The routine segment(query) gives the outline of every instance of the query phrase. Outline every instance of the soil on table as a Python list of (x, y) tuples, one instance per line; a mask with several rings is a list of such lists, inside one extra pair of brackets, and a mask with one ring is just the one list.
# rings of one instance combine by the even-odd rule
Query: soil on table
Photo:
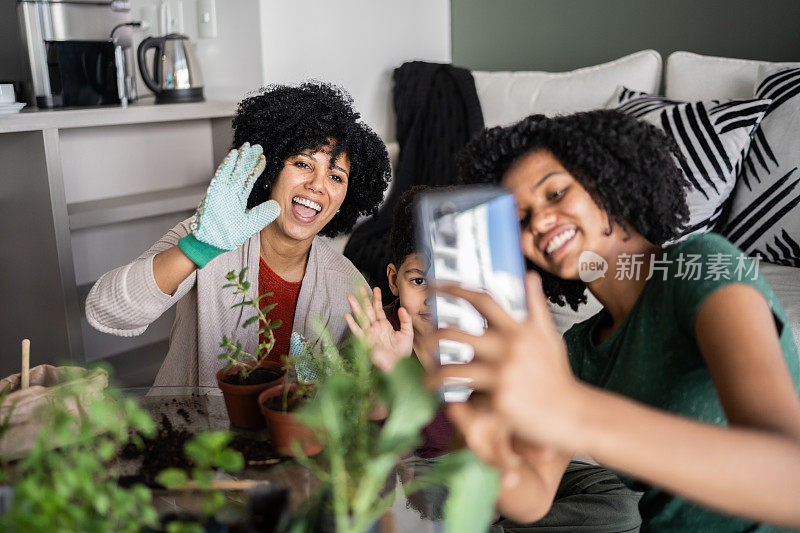
[[(143, 447), (138, 447), (134, 442), (130, 442), (123, 447), (118, 457), (123, 460), (141, 462), (141, 467), (137, 473), (131, 477), (130, 482), (143, 481), (151, 486), (156, 484), (155, 480), (159, 473), (167, 468), (178, 468), (188, 471), (193, 467), (193, 463), (184, 453), (184, 446), (195, 434), (190, 430), (175, 427), (166, 414), (162, 412), (158, 421), (158, 429), (152, 438), (136, 433), (143, 443)], [(228, 446), (241, 453), (245, 461), (246, 468), (261, 469), (267, 468), (277, 463), (280, 457), (272, 448), (271, 444), (256, 435), (234, 432), (234, 437)], [(193, 398), (188, 400), (180, 400), (172, 399), (164, 402), (161, 408), (165, 411), (175, 412), (189, 427), (193, 424), (196, 417), (203, 417), (207, 414), (200, 402)], [(154, 414), (155, 419), (159, 414)]]
[(242, 379), (242, 375), (238, 373), (225, 376), (222, 380), (223, 382), (234, 385), (254, 385), (266, 383), (279, 379), (284, 374), (281, 372), (276, 370), (263, 368), (257, 368), (251, 372), (246, 379)]

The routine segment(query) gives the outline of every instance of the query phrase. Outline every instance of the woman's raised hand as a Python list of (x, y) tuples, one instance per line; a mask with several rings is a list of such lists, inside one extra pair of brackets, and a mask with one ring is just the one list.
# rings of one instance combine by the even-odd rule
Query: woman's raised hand
[(383, 309), (381, 293), (379, 288), (374, 288), (372, 301), (370, 302), (366, 288), (362, 285), (360, 289), (360, 299), (352, 295), (348, 295), (348, 301), (353, 312), (345, 314), (345, 319), (352, 333), (358, 337), (364, 339), (372, 348), (372, 357), (373, 363), (385, 372), (390, 372), (400, 359), (410, 356), (412, 352), (414, 335), (411, 318), (404, 308), (400, 307), (398, 311), (398, 316), (400, 323), (400, 330), (396, 331), (388, 320)]
[(526, 440), (569, 450), (572, 432), (579, 423), (578, 418), (582, 387), (571, 371), (565, 345), (555, 327), (543, 293), (539, 276), (530, 272), (526, 278), (528, 317), (522, 321), (515, 320), (487, 294), (453, 286), (434, 287), (437, 292), (464, 299), (473, 305), (487, 320), (488, 326), (483, 335), (475, 336), (456, 329), (442, 329), (432, 335), (430, 341), (431, 346), (445, 339), (469, 344), (474, 350), (475, 356), (472, 362), (464, 365), (445, 365), (436, 372), (432, 381), (437, 385), (450, 378), (467, 378), (472, 388), (488, 396), (490, 408), (502, 418), (514, 434)]
[(207, 191), (190, 224), (191, 234), (179, 240), (179, 245), (186, 255), (201, 268), (209, 261), (221, 253), (238, 248), (249, 238), (274, 220), (280, 214), (280, 208), (277, 202), (270, 200), (259, 205), (248, 211), (246, 209), (248, 198), (256, 180), (266, 167), (262, 146), (245, 143), (237, 150), (231, 150), (215, 172)]

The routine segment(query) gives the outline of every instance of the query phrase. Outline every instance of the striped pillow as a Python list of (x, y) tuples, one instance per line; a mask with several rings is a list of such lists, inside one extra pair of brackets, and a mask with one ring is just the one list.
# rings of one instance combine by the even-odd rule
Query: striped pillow
[(800, 68), (768, 67), (761, 68), (756, 86), (756, 97), (772, 99), (771, 103), (755, 135), (734, 191), (730, 219), (722, 234), (750, 255), (759, 254), (767, 262), (800, 267), (800, 207), (800, 148)]
[(762, 118), (769, 104), (770, 100), (716, 100), (689, 102), (679, 102), (619, 87), (607, 106), (635, 116), (661, 128), (674, 138), (684, 158), (679, 164), (688, 180), (687, 201), (691, 218), (679, 241), (693, 234), (704, 233), (718, 229), (724, 210), (724, 205), (734, 188), (735, 182), (750, 143), (751, 134)]

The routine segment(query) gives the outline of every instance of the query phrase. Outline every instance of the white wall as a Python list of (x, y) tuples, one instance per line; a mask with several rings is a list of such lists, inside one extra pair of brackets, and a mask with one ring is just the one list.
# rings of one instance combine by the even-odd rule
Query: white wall
[[(294, 83), (311, 78), (333, 82), (347, 88), (364, 119), (387, 141), (394, 141), (394, 120), (391, 93), (391, 71), (405, 61), (416, 59), (443, 62), (451, 62), (450, 0), (217, 0), (218, 37), (214, 39), (197, 39), (197, 0), (183, 0), (184, 32), (195, 42), (204, 77), (207, 99), (238, 100), (248, 92), (270, 83)], [(159, 5), (159, 0), (132, 0), (132, 18), (139, 19), (143, 7)], [(140, 83), (143, 95), (150, 92)], [(136, 45), (143, 34), (137, 32)]]
[[(309, 78), (323, 79), (343, 86), (350, 92), (365, 121), (386, 141), (394, 140), (394, 121), (391, 91), (391, 71), (405, 61), (417, 59), (441, 62), (451, 62), (450, 15), (450, 0), (259, 0), (260, 5), (263, 73), (265, 83), (294, 83)], [(218, 9), (223, 1), (217, 0)]]
[[(240, 100), (246, 93), (263, 85), (261, 48), (260, 5), (259, 0), (216, 0), (218, 37), (213, 39), (199, 39), (197, 28), (197, 0), (182, 0), (184, 24), (184, 32), (194, 42), (204, 81), (206, 99), (212, 100)], [(141, 18), (143, 8), (157, 8), (161, 0), (131, 0), (131, 16), (135, 21)], [(135, 47), (145, 35), (157, 35), (157, 25), (146, 32), (136, 30), (134, 40)], [(141, 95), (151, 94), (139, 78), (138, 87)], [(178, 1), (172, 0), (174, 7)]]

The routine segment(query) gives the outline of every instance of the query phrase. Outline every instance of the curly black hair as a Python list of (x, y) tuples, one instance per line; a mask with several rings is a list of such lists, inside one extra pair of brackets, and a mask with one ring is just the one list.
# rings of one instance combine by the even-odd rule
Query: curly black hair
[[(458, 157), (459, 179), (464, 183), (500, 183), (505, 172), (522, 156), (533, 151), (546, 150), (554, 155), (608, 215), (610, 231), (612, 219), (627, 233), (629, 226), (653, 243), (659, 245), (677, 237), (690, 218), (686, 198), (687, 181), (674, 160), (683, 158), (676, 143), (657, 127), (615, 110), (598, 110), (550, 118), (540, 115), (532, 115), (511, 126), (487, 129), (464, 148)], [(544, 290), (550, 301), (562, 306), (568, 304), (574, 309), (586, 301), (584, 282), (564, 280), (548, 273), (528, 260), (528, 268), (534, 268), (542, 274)]]
[(390, 234), (390, 246), (392, 263), (399, 269), (405, 259), (418, 250), (416, 238), (417, 225), (415, 211), (415, 200), (420, 192), (434, 190), (435, 188), (428, 185), (417, 185), (403, 193), (394, 209)]
[(340, 154), (347, 154), (350, 160), (350, 169), (346, 196), (339, 211), (319, 233), (330, 238), (351, 230), (360, 215), (375, 215), (391, 176), (390, 162), (384, 143), (371, 128), (359, 120), (360, 114), (353, 109), (352, 99), (346, 91), (331, 84), (311, 81), (297, 86), (273, 85), (265, 87), (257, 94), (246, 98), (239, 103), (237, 112), (233, 120), (234, 136), (232, 149), (246, 142), (263, 146), (266, 163), (265, 169), (257, 181), (249, 197), (247, 207), (251, 208), (269, 199), (269, 187), (283, 168), (286, 159), (307, 149), (318, 151), (333, 144), (330, 157), (331, 169)]

